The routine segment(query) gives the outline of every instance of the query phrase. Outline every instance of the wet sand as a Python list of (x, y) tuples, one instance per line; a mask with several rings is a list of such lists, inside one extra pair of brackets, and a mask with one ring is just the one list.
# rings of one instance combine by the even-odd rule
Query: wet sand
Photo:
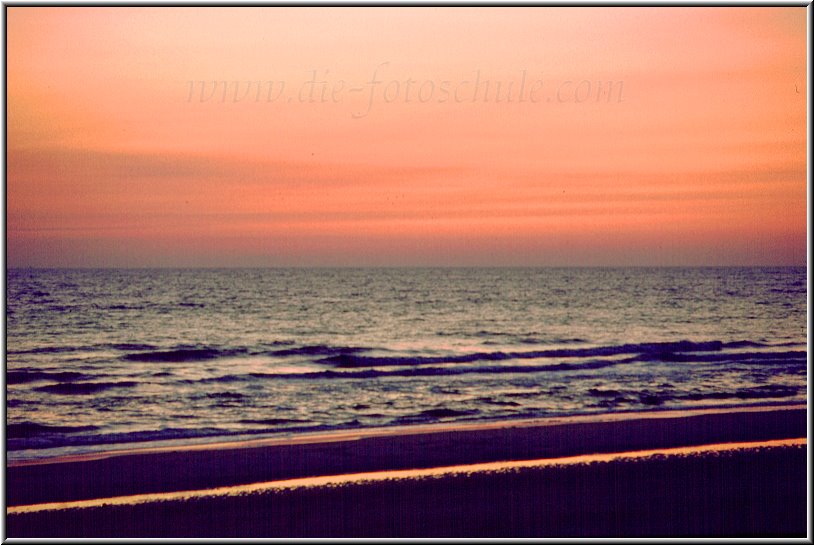
[[(310, 436), (175, 449), (155, 449), (10, 465), (7, 474), (7, 537), (208, 537), (346, 537), (697, 536), (806, 536), (806, 412), (804, 406), (682, 412), (667, 412), (455, 426), (432, 426)], [(406, 470), (508, 461), (527, 460), (521, 464), (399, 473)], [(79, 504), (44, 507), (43, 503), (115, 498), (84, 505)], [(304, 484), (278, 481), (339, 475)], [(139, 501), (119, 498), (136, 494), (159, 494)], [(570, 459), (605, 452), (605, 458)], [(253, 483), (264, 483), (243, 489), (229, 488)]]

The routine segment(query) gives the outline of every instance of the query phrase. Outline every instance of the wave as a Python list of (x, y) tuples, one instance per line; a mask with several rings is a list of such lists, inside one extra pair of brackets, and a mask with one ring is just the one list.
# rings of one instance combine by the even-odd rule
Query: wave
[[(357, 366), (338, 365), (339, 370), (328, 370), (291, 373), (269, 373), (257, 372), (240, 375), (225, 375), (202, 379), (181, 381), (190, 384), (208, 382), (225, 383), (247, 381), (258, 379), (277, 380), (366, 379), (385, 377), (415, 377), (448, 376), (475, 374), (523, 374), (594, 370), (646, 361), (666, 361), (708, 363), (754, 364), (760, 366), (805, 366), (807, 362), (807, 353), (803, 351), (788, 352), (699, 354), (676, 356), (667, 353), (654, 355), (636, 356), (619, 359), (592, 359), (580, 361), (548, 363), (540, 365), (515, 365), (509, 364), (470, 366), (432, 366), (429, 362), (441, 364), (478, 362), (484, 359), (481, 354), (470, 354), (459, 356), (412, 358), (394, 358), (354, 356), (349, 356), (369, 364), (372, 359), (377, 363), (366, 368), (361, 365)], [(490, 358), (501, 360), (512, 358), (523, 359), (504, 353), (491, 353)], [(402, 368), (386, 370), (387, 365)], [(602, 390), (596, 389), (597, 396), (601, 395)], [(382, 359), (389, 363), (382, 364)]]
[[(467, 363), (482, 361), (502, 361), (514, 359), (606, 357), (624, 355), (638, 355), (643, 361), (647, 359), (666, 361), (686, 361), (693, 358), (697, 361), (715, 361), (713, 356), (682, 356), (689, 352), (717, 352), (750, 348), (773, 348), (787, 346), (800, 346), (795, 343), (767, 343), (745, 340), (728, 342), (718, 341), (693, 342), (689, 341), (643, 343), (579, 348), (564, 348), (523, 351), (487, 351), (459, 354), (412, 356), (378, 356), (361, 354), (375, 349), (370, 347), (328, 345), (324, 344), (293, 346), (293, 340), (267, 342), (255, 346), (231, 347), (181, 344), (173, 347), (161, 348), (149, 343), (113, 343), (78, 346), (47, 346), (8, 352), (8, 354), (32, 354), (63, 353), (83, 351), (115, 350), (125, 352), (120, 358), (125, 361), (153, 363), (177, 363), (214, 360), (221, 358), (240, 356), (262, 356), (279, 357), (302, 356), (318, 357), (314, 362), (342, 367), (412, 366), (422, 365)], [(552, 338), (516, 337), (511, 334), (502, 334), (511, 343), (521, 345), (544, 344), (580, 344), (587, 341), (577, 338)], [(498, 333), (482, 331), (483, 336), (497, 336)], [(486, 339), (483, 344), (496, 344)], [(755, 357), (770, 358), (766, 354)]]
[(306, 423), (311, 422), (308, 420), (296, 419), (274, 418), (270, 418), (266, 419), (245, 419), (239, 420), (240, 423), (251, 424), (269, 425), (273, 426)]
[(330, 364), (341, 367), (412, 366), (434, 364), (470, 363), (480, 361), (501, 361), (515, 359), (527, 359), (593, 357), (603, 357), (623, 355), (642, 355), (658, 356), (670, 354), (690, 352), (717, 352), (725, 349), (741, 347), (742, 340), (735, 343), (725, 343), (720, 341), (695, 342), (684, 340), (684, 341), (629, 344), (588, 348), (558, 349), (516, 352), (480, 352), (464, 354), (435, 356), (370, 356), (347, 353), (335, 355), (317, 360), (318, 363)]
[(655, 354), (646, 354), (635, 359), (639, 361), (648, 361), (708, 363), (717, 362), (726, 363), (749, 362), (758, 362), (763, 365), (782, 364), (793, 362), (805, 362), (807, 358), (807, 351), (793, 351), (773, 352), (745, 352), (710, 354), (685, 354), (670, 352)]
[(90, 376), (77, 372), (51, 372), (31, 370), (29, 371), (9, 371), (6, 375), (6, 380), (7, 384), (21, 384), (40, 381), (51, 381), (68, 382), (78, 380), (87, 380)]
[(51, 293), (44, 291), (39, 290), (35, 290), (28, 293), (33, 297), (49, 297)]
[(665, 391), (645, 391), (639, 392), (593, 389), (588, 390), (588, 395), (600, 399), (596, 406), (608, 408), (621, 404), (640, 404), (650, 406), (659, 406), (669, 402), (684, 402), (722, 400), (756, 400), (781, 399), (798, 396), (802, 390), (791, 386), (779, 385), (760, 385), (760, 386), (740, 388), (732, 391), (683, 392)]
[(248, 353), (246, 348), (223, 349), (207, 347), (201, 348), (179, 348), (168, 350), (136, 352), (126, 354), (121, 358), (126, 361), (157, 363), (177, 363), (195, 361), (202, 361), (244, 354)]
[(476, 415), (481, 412), (476, 409), (453, 409), (442, 407), (436, 407), (436, 408), (425, 410), (415, 414), (405, 415), (396, 418), (393, 423), (400, 423), (423, 422), (448, 418), (456, 418)]
[(64, 353), (72, 352), (84, 350), (88, 347), (74, 346), (43, 346), (29, 349), (19, 350), (7, 350), (7, 354), (41, 354)]
[(10, 350), (6, 352), (9, 354), (50, 354), (92, 351), (106, 350), (111, 349), (124, 351), (137, 350), (157, 350), (156, 346), (148, 344), (136, 343), (102, 343), (104, 344), (82, 345), (50, 346), (44, 346), (21, 350)]
[(216, 392), (214, 393), (206, 393), (205, 396), (206, 398), (215, 399), (241, 399), (247, 396), (238, 392)]
[[(332, 426), (322, 424), (276, 427), (266, 427), (236, 431), (231, 429), (213, 428), (166, 428), (155, 430), (140, 430), (142, 431), (81, 435), (63, 435), (69, 431), (58, 432), (56, 426), (50, 431), (37, 434), (14, 437), (8, 436), (7, 444), (9, 451), (32, 449), (61, 448), (79, 446), (125, 444), (142, 442), (184, 440), (205, 438), (247, 436), (281, 432), (289, 433), (321, 431), (343, 427), (336, 425)], [(18, 428), (17, 433), (23, 432), (25, 428)], [(81, 431), (74, 427), (73, 432)]]
[(559, 345), (578, 344), (585, 344), (589, 342), (585, 339), (579, 338), (544, 338), (536, 337), (510, 336), (505, 339), (498, 341), (486, 339), (480, 343), (484, 345), (501, 345), (505, 344), (526, 345), (550, 345), (555, 344)]
[(268, 346), (290, 346), (296, 344), (295, 341), (291, 340), (275, 340), (270, 342), (264, 343), (264, 344)]
[(799, 343), (793, 342), (782, 342), (770, 343), (745, 340), (733, 341), (726, 343), (726, 348), (732, 349), (743, 348), (757, 348), (780, 347), (794, 346), (799, 345)]
[[(143, 345), (148, 348), (145, 352), (142, 346), (134, 345), (131, 349), (136, 351), (123, 355), (122, 360), (129, 361), (155, 363), (175, 363), (210, 360), (228, 357), (243, 356), (267, 356), (278, 357), (301, 356), (328, 356), (349, 355), (368, 350), (370, 348), (323, 345), (308, 345), (290, 348), (277, 348), (269, 350), (265, 348), (196, 346), (182, 345), (169, 349), (157, 350), (153, 346)], [(275, 341), (265, 346), (287, 346), (293, 343), (289, 341)]]
[(475, 400), (476, 402), (500, 406), (514, 406), (518, 407), (522, 405), (517, 402), (509, 400), (497, 399), (488, 396), (486, 397), (480, 397)]
[(367, 369), (355, 371), (342, 371), (330, 370), (296, 373), (264, 373), (258, 372), (239, 375), (229, 375), (200, 379), (178, 381), (187, 384), (244, 382), (258, 379), (265, 380), (309, 380), (332, 379), (365, 379), (387, 377), (453, 376), (467, 374), (496, 374), (533, 373), (578, 370), (586, 370), (599, 369), (626, 363), (630, 363), (630, 360), (594, 360), (578, 363), (559, 363), (534, 366), (530, 365), (512, 365), (465, 367), (417, 367), (387, 370), (381, 369)]
[(475, 332), (471, 332), (459, 331), (455, 332), (447, 331), (438, 331), (435, 335), (446, 337), (460, 337), (467, 338), (471, 337), (484, 339), (481, 344), (486, 345), (509, 344), (534, 345), (569, 344), (584, 344), (591, 341), (583, 338), (559, 337), (552, 337), (548, 336), (544, 333), (536, 331), (520, 332), (508, 332), (500, 331), (480, 330)]
[(35, 390), (58, 395), (88, 395), (114, 388), (128, 388), (136, 386), (142, 383), (131, 381), (121, 381), (119, 382), (89, 382), (67, 383), (61, 383), (34, 388)]
[(742, 399), (758, 399), (794, 397), (800, 393), (798, 388), (782, 385), (761, 385), (756, 387), (746, 388), (741, 388), (731, 392), (722, 392), (692, 393), (675, 396), (675, 399), (688, 400), (723, 399), (733, 398)]
[(6, 434), (9, 439), (24, 439), (41, 435), (48, 435), (74, 433), (97, 430), (96, 426), (89, 425), (83, 426), (59, 426), (42, 424), (28, 421), (8, 424), (6, 428)]
[(142, 305), (115, 304), (114, 304), (106, 306), (100, 305), (93, 305), (97, 308), (105, 310), (144, 310), (146, 307)]
[(610, 389), (606, 389), (591, 388), (587, 392), (590, 396), (602, 398), (611, 397), (617, 397), (621, 396), (621, 392), (617, 390)]
[(116, 350), (125, 351), (137, 351), (156, 350), (159, 348), (151, 344), (135, 343), (113, 343), (111, 344), (99, 345), (107, 348), (111, 348)]
[(267, 355), (281, 357), (302, 355), (307, 356), (334, 356), (349, 355), (364, 351), (371, 350), (365, 347), (350, 347), (323, 345), (307, 345), (302, 347), (273, 350), (264, 352)]
[(119, 443), (182, 439), (222, 435), (229, 435), (229, 431), (211, 428), (196, 429), (178, 428), (167, 428), (162, 430), (149, 430), (129, 432), (83, 435), (77, 436), (65, 436), (55, 432), (15, 438), (9, 437), (8, 444), (8, 450), (39, 449), (72, 446), (99, 445), (107, 445)]

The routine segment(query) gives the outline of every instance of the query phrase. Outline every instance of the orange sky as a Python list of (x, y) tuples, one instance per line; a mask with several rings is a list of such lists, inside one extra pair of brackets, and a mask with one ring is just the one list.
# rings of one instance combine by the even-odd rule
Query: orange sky
[[(7, 246), (9, 266), (507, 265), (693, 265), (806, 264), (806, 8), (44, 8), (7, 8)], [(596, 93), (613, 84), (618, 96)]]

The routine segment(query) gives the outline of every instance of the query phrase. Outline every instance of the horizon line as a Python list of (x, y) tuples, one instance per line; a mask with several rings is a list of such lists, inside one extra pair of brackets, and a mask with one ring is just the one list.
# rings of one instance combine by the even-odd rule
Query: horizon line
[(660, 265), (639, 264), (635, 265), (246, 265), (223, 265), (219, 266), (195, 265), (115, 266), (6, 266), (5, 271), (24, 270), (181, 270), (225, 270), (312, 269), (388, 269), (392, 270), (401, 269), (552, 269), (698, 269), (707, 268), (711, 269), (736, 268), (807, 268), (809, 264), (716, 264)]

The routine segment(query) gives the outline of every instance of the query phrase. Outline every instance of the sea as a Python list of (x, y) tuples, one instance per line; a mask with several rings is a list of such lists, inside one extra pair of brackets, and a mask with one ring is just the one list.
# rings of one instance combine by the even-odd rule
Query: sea
[(778, 268), (491, 268), (39, 270), (8, 269), (6, 299), (6, 448), (9, 461), (120, 449), (285, 436), (312, 432), (439, 423), (464, 423), (574, 415), (797, 403), (807, 401), (807, 279), (805, 266)]

